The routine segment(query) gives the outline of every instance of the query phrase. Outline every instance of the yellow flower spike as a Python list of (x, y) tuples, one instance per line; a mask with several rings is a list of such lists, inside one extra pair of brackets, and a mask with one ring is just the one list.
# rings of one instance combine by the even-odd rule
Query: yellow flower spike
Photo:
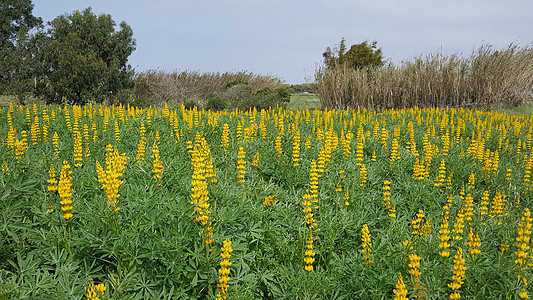
[(522, 299), (527, 299), (529, 298), (528, 295), (527, 291), (523, 290), (522, 289), (519, 293), (519, 297)]
[[(528, 258), (532, 253), (529, 253), (530, 247), (530, 241), (532, 226), (532, 222), (531, 213), (529, 208), (525, 208), (522, 214), (521, 221), (518, 225), (518, 236), (516, 239), (516, 245), (517, 251), (514, 253), (516, 257), (515, 262), (518, 273), (518, 278), (521, 279), (521, 283), (524, 288), (527, 286), (527, 281), (525, 277), (525, 273), (526, 269), (529, 265), (527, 262)], [(522, 290), (519, 295), (519, 297), (528, 297), (526, 290)]]
[(443, 186), (445, 182), (446, 176), (446, 168), (444, 159), (442, 159), (440, 164), (437, 176), (435, 179), (434, 186), (437, 187)]
[(475, 187), (475, 176), (473, 172), (472, 172), (469, 177), (468, 182), (468, 188), (470, 189), (474, 189)]
[(474, 233), (474, 232), (471, 226), (470, 228), (468, 240), (466, 244), (469, 248), (469, 251), (470, 255), (474, 256), (481, 253), (480, 249), (479, 248), (481, 247), (480, 238), (478, 233)]
[(210, 220), (210, 212), (209, 194), (207, 187), (208, 179), (211, 179), (211, 183), (216, 183), (215, 172), (209, 148), (205, 139), (198, 131), (195, 137), (194, 147), (191, 142), (189, 150), (193, 172), (191, 184), (192, 186), (191, 191), (192, 191), (191, 195), (193, 208), (196, 215), (192, 220), (202, 225), (202, 234), (205, 244), (209, 245), (209, 251), (212, 251), (212, 243), (214, 242), (212, 230), (212, 223)]
[(275, 140), (275, 149), (277, 153), (279, 159), (283, 155), (282, 144), (281, 135), (278, 135)]
[(407, 292), (406, 286), (404, 283), (401, 273), (398, 273), (398, 277), (396, 285), (396, 287), (393, 291), (394, 295), (395, 295), (394, 300), (407, 300)]
[(372, 248), (371, 235), (367, 224), (364, 224), (362, 229), (361, 232), (362, 250), (363, 256), (365, 259), (365, 265), (369, 265), (373, 263), (372, 256), (373, 256), (372, 252)]
[(163, 162), (160, 160), (158, 142), (154, 143), (154, 144), (152, 148), (152, 169), (153, 177), (155, 180), (159, 180), (162, 178), (164, 166), (163, 168)]
[(237, 159), (238, 157), (237, 166), (237, 179), (239, 180), (239, 184), (241, 184), (241, 186), (244, 186), (245, 178), (244, 180), (245, 170), (245, 166), (246, 162), (245, 157), (246, 152), (244, 151), (243, 147), (239, 147), (238, 152)]
[(83, 164), (83, 150), (81, 133), (79, 131), (75, 131), (74, 134), (75, 134), (74, 143), (74, 167), (81, 167)]
[(448, 214), (443, 214), (443, 216), (439, 232), (439, 234), (438, 238), (440, 242), (439, 243), (439, 248), (443, 250), (438, 253), (442, 257), (449, 257), (450, 253), (449, 254), (448, 248), (451, 246), (449, 242), (450, 238), (449, 234), (450, 232), (448, 228), (449, 227), (448, 218)]
[(423, 222), (424, 214), (423, 210), (419, 210), (417, 214), (416, 215), (416, 219), (412, 220), (410, 225), (412, 229), (411, 235), (420, 236), (425, 235), (424, 232)]
[(229, 278), (230, 271), (229, 267), (233, 264), (229, 260), (233, 251), (230, 240), (226, 239), (223, 243), (223, 247), (221, 249), (221, 253), (220, 255), (222, 259), (220, 263), (221, 268), (218, 270), (219, 276), (219, 282), (217, 285), (218, 292), (216, 298), (217, 299), (226, 299), (226, 296), (229, 285), (228, 285), (230, 277)]
[(391, 168), (394, 167), (394, 163), (395, 161), (400, 159), (399, 147), (399, 143), (398, 138), (394, 138), (392, 142), (391, 150), (389, 158)]
[(390, 189), (391, 189), (390, 186), (391, 182), (389, 180), (385, 180), (384, 182), (383, 189), (383, 194), (384, 198), (383, 199), (383, 203), (388, 212), (389, 217), (394, 218), (396, 218), (395, 207), (396, 206), (391, 205), (390, 200), (390, 194), (391, 196)]
[(295, 167), (299, 166), (300, 154), (299, 156), (300, 150), (300, 131), (298, 130), (296, 130), (294, 134), (293, 141), (293, 149), (292, 156), (293, 166)]
[(365, 164), (361, 163), (359, 166), (360, 170), (359, 171), (360, 178), (359, 185), (362, 187), (364, 187), (367, 181), (367, 169)]
[(409, 264), (408, 265), (408, 273), (412, 275), (412, 279), (413, 285), (415, 292), (415, 298), (416, 298), (420, 297), (418, 295), (419, 293), (423, 294), (422, 286), (420, 282), (419, 277), (421, 274), (420, 267), (420, 263), (421, 257), (416, 254), (412, 253), (408, 255)]
[(450, 295), (450, 299), (458, 299), (461, 297), (458, 291), (464, 282), (462, 281), (465, 277), (466, 270), (465, 261), (463, 257), (463, 251), (461, 247), (459, 247), (454, 257), (454, 261), (452, 281), (451, 283), (448, 283), (448, 287), (453, 290)]
[(316, 253), (313, 250), (313, 245), (314, 239), (312, 235), (312, 231), (309, 231), (309, 235), (306, 246), (304, 261), (305, 263), (304, 270), (308, 272), (310, 272), (314, 270), (313, 263), (315, 262), (315, 258), (314, 257)]
[(471, 194), (469, 193), (468, 193), (465, 198), (464, 210), (464, 214), (465, 220), (469, 222), (470, 225), (472, 225), (472, 218), (474, 214), (473, 211), (474, 207), (473, 202), (473, 198)]
[(63, 216), (66, 220), (70, 219), (73, 215), (70, 211), (74, 208), (71, 206), (72, 202), (72, 192), (71, 183), (72, 179), (71, 175), (70, 166), (67, 161), (63, 161), (63, 164), (60, 173), (60, 177), (58, 185), (58, 192), (61, 199), (60, 203), (62, 206), (61, 208), (64, 213)]
[(121, 208), (118, 207), (118, 200), (120, 196), (119, 191), (119, 187), (125, 182), (119, 178), (122, 177), (128, 159), (125, 155), (125, 153), (119, 155), (118, 149), (110, 144), (106, 146), (106, 155), (105, 159), (106, 169), (101, 166), (99, 162), (96, 162), (96, 169), (98, 177), (98, 181), (102, 184), (101, 188), (106, 192), (108, 208), (117, 211)]
[[(57, 187), (58, 182), (56, 179), (56, 174), (53, 165), (51, 165), (49, 171), (49, 178), (47, 181), (47, 182), (49, 185), (47, 189), (49, 191), (57, 191), (58, 187), (58, 185)], [(5, 162), (4, 163), (5, 165)]]
[[(491, 209), (489, 213), (490, 218), (499, 217), (503, 215), (503, 209), (505, 205), (506, 201), (506, 197), (498, 191), (494, 197), (492, 202)], [(498, 221), (498, 225), (502, 224)]]
[(461, 240), (462, 238), (463, 231), (465, 226), (464, 223), (464, 209), (462, 206), (459, 211), (457, 213), (455, 220), (454, 227), (452, 230), (453, 234), (454, 232), (453, 240)]
[(223, 126), (223, 129), (221, 139), (221, 143), (224, 148), (224, 153), (227, 153), (229, 145), (229, 136), (231, 132), (227, 123), (226, 122)]
[(347, 188), (344, 195), (345, 206), (349, 206), (350, 204), (348, 200), (349, 200), (349, 192)]

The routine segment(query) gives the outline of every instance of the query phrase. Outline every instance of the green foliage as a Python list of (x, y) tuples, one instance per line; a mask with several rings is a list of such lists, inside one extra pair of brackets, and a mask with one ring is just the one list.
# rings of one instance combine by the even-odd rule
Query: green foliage
[(226, 89), (223, 93), (224, 96), (227, 100), (231, 106), (236, 107), (237, 105), (235, 104), (241, 103), (245, 101), (251, 97), (253, 93), (252, 89), (249, 85), (245, 84), (238, 84), (230, 87)]
[(236, 78), (227, 82), (224, 86), (225, 88), (229, 88), (233, 86), (242, 84), (243, 85), (247, 85), (249, 84), (247, 80), (243, 78)]
[[(420, 280), (427, 299), (448, 299), (451, 291), (446, 285), (452, 281), (453, 257), (439, 257), (439, 229), (448, 193), (454, 196), (448, 213), (450, 231), (458, 212), (465, 203), (458, 195), (471, 173), (475, 173), (475, 187), (465, 188), (475, 199), (473, 220), (465, 226), (474, 228), (481, 238), (480, 255), (466, 257), (467, 274), (461, 289), (461, 299), (515, 299), (520, 288), (515, 261), (517, 229), (522, 211), (533, 203), (531, 184), (525, 154), (531, 153), (531, 144), (519, 154), (511, 147), (530, 138), (531, 117), (461, 109), (392, 110), (383, 112), (360, 110), (295, 112), (282, 109), (253, 112), (234, 111), (218, 113), (182, 110), (137, 110), (131, 115), (125, 108), (90, 105), (81, 108), (78, 120), (79, 130), (88, 124), (90, 138), (82, 143), (92, 154), (84, 157), (83, 166), (72, 168), (74, 218), (63, 220), (58, 194), (47, 190), (48, 169), (53, 164), (58, 179), (62, 161), (73, 161), (73, 133), (66, 125), (65, 110), (74, 115), (72, 106), (38, 106), (35, 114), (29, 106), (30, 118), (49, 116), (48, 141), (43, 138), (30, 144), (19, 161), (13, 159), (13, 149), (6, 143), (0, 145), (0, 164), (5, 162), (9, 170), (0, 170), (0, 299), (82, 299), (90, 278), (96, 283), (106, 283), (106, 299), (215, 299), (221, 243), (227, 238), (233, 242), (228, 299), (391, 299), (397, 274), (402, 273), (411, 299), (414, 295), (412, 278), (407, 269), (407, 253), (420, 255)], [(303, 270), (303, 258), (309, 230), (304, 221), (301, 199), (309, 188), (309, 166), (327, 142), (317, 133), (331, 130), (328, 139), (340, 140), (342, 134), (355, 133), (360, 125), (364, 134), (363, 161), (368, 171), (368, 182), (360, 187), (358, 165), (354, 163), (356, 136), (351, 141), (350, 157), (346, 160), (341, 142), (333, 149), (318, 181), (319, 206), (314, 212), (319, 229), (314, 232), (315, 269), (309, 273)], [(191, 160), (187, 141), (194, 141), (196, 131), (206, 138), (216, 173), (217, 183), (207, 182), (212, 224), (215, 241), (212, 254), (205, 250), (199, 224), (191, 221), (194, 211), (191, 202)], [(129, 158), (118, 190), (120, 210), (116, 213), (108, 208), (106, 195), (97, 179), (95, 164), (105, 162), (105, 146), (111, 143)], [(153, 179), (149, 147), (142, 162), (135, 162), (141, 121), (145, 125), (147, 146), (158, 144), (165, 171), (160, 182)], [(506, 195), (502, 214), (481, 215), (480, 197), (488, 189), (492, 201), (497, 190)], [(431, 218), (431, 232), (425, 236), (413, 237), (409, 224), (419, 209), (424, 209), (426, 220)], [(361, 228), (364, 223), (370, 228), (374, 264), (365, 266), (361, 245)], [(427, 156), (432, 156), (428, 179), (413, 180), (413, 162)], [(466, 151), (473, 145), (491, 153), (499, 152), (498, 170), (489, 172), (483, 169), (491, 158)], [(17, 139), (21, 138), (20, 132), (29, 128), (25, 111), (15, 107), (11, 115)], [(395, 205), (397, 218), (390, 218), (383, 203), (383, 180), (391, 180), (391, 203)], [(240, 146), (246, 151), (245, 186), (238, 183), (236, 176), (237, 152)], [(446, 175), (452, 174), (450, 187), (434, 187), (440, 160), (446, 160)], [(301, 135), (300, 166), (292, 165), (293, 130), (296, 126)], [(392, 165), (389, 158), (393, 138), (399, 139), (401, 158)], [(415, 156), (407, 146), (411, 142), (408, 123), (412, 123), (419, 156)], [(278, 157), (274, 146), (281, 122), (285, 129), (281, 139), (282, 155)], [(467, 254), (466, 229), (461, 240), (450, 240), (452, 252), (461, 246)], [(224, 124), (228, 124), (231, 131), (227, 148), (220, 145)], [(443, 155), (444, 133), (453, 131), (449, 154)], [(384, 147), (380, 133), (372, 133), (376, 125), (390, 132)], [(54, 154), (51, 138), (54, 131), (59, 135), (58, 156)], [(0, 121), (0, 135), (6, 142), (10, 126)], [(262, 204), (266, 196), (276, 196), (277, 202), (268, 207)], [(237, 122), (253, 137), (237, 136)], [(0, 120), (6, 120), (10, 108), (1, 108)], [(113, 124), (119, 124), (121, 140), (116, 140)], [(532, 270), (528, 265), (523, 273), (531, 283)], [(250, 165), (256, 151), (259, 155), (258, 166)], [(500, 254), (500, 243), (509, 244), (511, 248)], [(510, 180), (506, 179), (506, 168), (513, 168)], [(345, 204), (344, 191), (349, 191), (349, 205)], [(260, 123), (265, 125), (266, 135), (262, 138)], [(409, 249), (402, 243), (410, 240), (414, 248)], [(339, 177), (339, 170), (345, 171), (345, 179)], [(342, 191), (335, 190), (340, 180)], [(310, 138), (309, 148), (303, 145)], [(371, 160), (373, 150), (377, 159)]]
[(4, 0), (0, 2), (0, 49), (3, 50), (14, 48), (18, 41), (19, 33), (25, 33), (36, 26), (40, 25), (42, 21), (40, 18), (33, 16), (32, 11), (34, 6), (31, 0)]
[(381, 48), (377, 48), (377, 40), (370, 43), (367, 41), (357, 44), (352, 45), (347, 52), (346, 49), (345, 39), (342, 38), (339, 46), (332, 49), (329, 46), (323, 54), (324, 62), (327, 68), (332, 68), (344, 65), (354, 69), (371, 68), (378, 68), (384, 65), (383, 57)]
[(190, 110), (194, 108), (194, 107), (198, 107), (199, 106), (198, 102), (192, 99), (190, 99), (184, 102), (183, 103), (183, 104), (185, 108), (186, 109)]
[(79, 104), (94, 101), (100, 102), (116, 93), (121, 89), (133, 87), (132, 77), (133, 71), (127, 63), (128, 58), (135, 48), (135, 43), (131, 27), (124, 22), (119, 25), (120, 30), (115, 30), (115, 23), (109, 14), (96, 15), (92, 12), (90, 7), (81, 12), (76, 11), (70, 15), (63, 15), (56, 18), (51, 22), (40, 54), (44, 63), (44, 81), (39, 87), (39, 94), (47, 98), (48, 102), (61, 103), (64, 99)]
[(206, 109), (216, 111), (220, 111), (225, 109), (229, 106), (227, 102), (222, 95), (213, 93), (213, 94), (208, 95), (207, 98), (208, 100), (206, 105)]
[(32, 15), (33, 5), (31, 0), (4, 0), (0, 2), (0, 94), (5, 94), (20, 95), (19, 100), (24, 101), (23, 93), (34, 92), (34, 80), (38, 63), (34, 55), (36, 51), (36, 40), (29, 33), (30, 30), (41, 25), (43, 20)]
[(253, 93), (250, 97), (246, 98), (239, 102), (233, 104), (240, 109), (245, 110), (254, 107), (258, 109), (267, 109), (270, 107), (275, 107), (278, 105), (284, 107), (290, 100), (291, 93), (288, 88), (284, 87), (273, 89), (266, 87)]

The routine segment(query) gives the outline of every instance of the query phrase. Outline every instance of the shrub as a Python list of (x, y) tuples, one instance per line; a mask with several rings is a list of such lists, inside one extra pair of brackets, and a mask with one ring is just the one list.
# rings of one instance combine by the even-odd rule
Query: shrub
[[(165, 102), (176, 104), (181, 103), (189, 99), (200, 99), (207, 95), (214, 93), (222, 94), (227, 92), (231, 93), (230, 89), (236, 87), (249, 86), (252, 92), (265, 87), (276, 88), (281, 87), (282, 81), (279, 77), (259, 75), (248, 72), (203, 73), (192, 71), (187, 71), (167, 73), (162, 71), (151, 70), (136, 74), (134, 92), (137, 97), (141, 96), (148, 97), (154, 104), (159, 105)], [(229, 98), (228, 101), (233, 101)]]
[(255, 92), (252, 96), (247, 98), (243, 101), (238, 103), (238, 107), (243, 110), (245, 110), (252, 107), (256, 107), (258, 109), (267, 109), (270, 107), (275, 107), (278, 105), (284, 107), (290, 100), (290, 92), (288, 88), (284, 87), (273, 89), (266, 87)]
[(134, 97), (132, 102), (130, 102), (130, 105), (135, 107), (144, 108), (149, 108), (152, 104), (149, 98), (147, 97)]
[(207, 97), (208, 100), (206, 105), (206, 109), (217, 111), (220, 111), (225, 109), (229, 106), (227, 102), (222, 95), (212, 93), (214, 94), (209, 94)]
[(231, 106), (235, 107), (239, 106), (239, 103), (241, 103), (245, 101), (251, 97), (252, 95), (252, 89), (249, 85), (245, 84), (237, 84), (239, 85), (234, 85), (228, 88), (224, 93), (224, 95), (228, 102), (229, 102)]
[(188, 100), (183, 102), (184, 107), (189, 110), (199, 106), (197, 102), (191, 99)]

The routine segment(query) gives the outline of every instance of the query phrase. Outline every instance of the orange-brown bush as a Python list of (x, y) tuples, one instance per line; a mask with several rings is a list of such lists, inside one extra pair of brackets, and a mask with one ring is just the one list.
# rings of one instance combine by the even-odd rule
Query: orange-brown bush
[(364, 107), (373, 109), (403, 108), (416, 106), (423, 107), (454, 107), (461, 106), (485, 108), (499, 106), (512, 106), (520, 104), (532, 97), (533, 87), (533, 50), (532, 46), (520, 47), (511, 44), (507, 49), (497, 51), (490, 45), (482, 46), (468, 57), (455, 54), (447, 56), (439, 53), (417, 58), (411, 61), (403, 62), (400, 66), (388, 65), (382, 68), (357, 70), (342, 66), (334, 68), (319, 68), (316, 73), (316, 80), (318, 84), (318, 93), (323, 107), (339, 108), (350, 107)]

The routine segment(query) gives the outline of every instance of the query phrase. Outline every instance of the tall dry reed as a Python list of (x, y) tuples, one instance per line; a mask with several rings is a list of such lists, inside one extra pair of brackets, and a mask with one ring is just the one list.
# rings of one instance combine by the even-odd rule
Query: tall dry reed
[(533, 98), (533, 50), (532, 46), (520, 47), (512, 44), (504, 50), (496, 50), (490, 45), (482, 46), (468, 57), (464, 57), (458, 54), (446, 55), (439, 53), (419, 57), (396, 66), (391, 64), (378, 69), (355, 70), (345, 66), (333, 68), (319, 68), (316, 73), (319, 97), (323, 107), (337, 108), (354, 107), (365, 107), (371, 109), (403, 108), (416, 106), (421, 107), (469, 107), (484, 108), (504, 106), (515, 106)]

